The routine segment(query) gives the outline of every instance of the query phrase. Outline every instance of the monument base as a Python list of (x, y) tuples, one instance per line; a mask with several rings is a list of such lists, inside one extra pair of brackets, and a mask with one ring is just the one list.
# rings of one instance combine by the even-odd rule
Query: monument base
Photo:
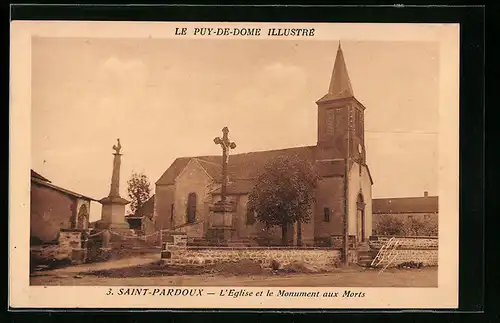
[(228, 246), (232, 243), (231, 242), (236, 240), (237, 239), (237, 235), (235, 230), (231, 228), (225, 228), (222, 227), (218, 228), (211, 228), (207, 230), (207, 235), (206, 237), (208, 241), (209, 241), (211, 245), (222, 246)]
[(210, 209), (209, 225), (209, 229), (207, 231), (207, 239), (213, 244), (223, 246), (228, 245), (229, 242), (236, 239), (236, 231), (233, 227), (233, 215), (235, 211), (235, 206), (233, 203), (225, 201), (219, 201), (214, 204)]
[(118, 232), (129, 233), (131, 229), (128, 223), (125, 218), (125, 206), (130, 202), (120, 197), (113, 196), (109, 196), (100, 200), (102, 207), (101, 219), (97, 225), (99, 229), (106, 229), (112, 231)]
[(128, 223), (124, 222), (111, 222), (101, 221), (103, 220), (96, 222), (96, 228), (99, 229), (104, 230), (104, 229), (112, 231), (129, 232), (131, 232), (131, 230)]

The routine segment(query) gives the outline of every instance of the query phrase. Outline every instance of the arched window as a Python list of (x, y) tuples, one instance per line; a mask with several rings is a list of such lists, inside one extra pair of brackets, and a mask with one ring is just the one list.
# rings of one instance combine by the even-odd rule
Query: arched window
[(191, 193), (188, 195), (187, 210), (186, 208), (187, 222), (190, 223), (194, 223), (196, 220), (196, 210), (197, 198), (196, 193)]

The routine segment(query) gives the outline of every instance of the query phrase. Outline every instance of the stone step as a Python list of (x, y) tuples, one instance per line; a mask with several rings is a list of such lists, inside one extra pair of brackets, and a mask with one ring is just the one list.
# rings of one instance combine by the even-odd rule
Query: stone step
[(373, 259), (367, 258), (369, 259), (358, 259), (358, 263), (363, 262), (372, 263)]
[(374, 259), (358, 259), (357, 264), (361, 266), (371, 266), (371, 264), (373, 260)]

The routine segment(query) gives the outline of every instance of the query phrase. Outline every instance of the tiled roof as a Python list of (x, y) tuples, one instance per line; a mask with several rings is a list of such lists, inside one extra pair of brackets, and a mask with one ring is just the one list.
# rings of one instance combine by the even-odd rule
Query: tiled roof
[[(315, 158), (315, 150), (316, 146), (305, 146), (285, 149), (253, 152), (229, 155), (228, 174), (230, 180), (246, 180), (255, 178), (259, 172), (265, 165), (270, 160), (279, 156), (286, 156), (291, 158), (298, 157), (314, 162)], [(221, 177), (221, 156), (199, 156), (197, 157), (185, 157), (177, 158), (156, 183), (162, 185), (174, 184), (175, 179), (191, 159), (195, 159), (215, 181), (220, 181)]]
[[(305, 146), (285, 149), (262, 151), (230, 155), (228, 166), (228, 176), (230, 182), (239, 183), (232, 187), (236, 192), (243, 193), (241, 190), (247, 190), (249, 184), (240, 182), (254, 179), (269, 161), (277, 157), (299, 158), (310, 162), (316, 169), (320, 177), (344, 176), (345, 172), (345, 163), (344, 159), (325, 160), (316, 160), (317, 156), (317, 146)], [(169, 185), (174, 184), (176, 178), (191, 160), (196, 161), (214, 181), (221, 182), (221, 156), (199, 156), (197, 157), (185, 157), (177, 158), (155, 184), (160, 185)]]
[(45, 180), (42, 180), (36, 177), (32, 177), (31, 180), (32, 185), (34, 184), (50, 188), (70, 196), (87, 200), (92, 201), (97, 201), (96, 199), (77, 193), (57, 186)]
[(191, 158), (189, 157), (180, 157), (182, 158), (177, 158), (165, 172), (159, 179), (156, 183), (157, 185), (159, 184), (163, 184), (167, 185), (169, 184), (173, 184), (176, 178), (179, 174), (185, 167), (187, 165)]
[(396, 198), (391, 198), (373, 199), (372, 203), (372, 212), (375, 214), (385, 214), (408, 213), (438, 213), (438, 196), (428, 196), (426, 197), (418, 197)]

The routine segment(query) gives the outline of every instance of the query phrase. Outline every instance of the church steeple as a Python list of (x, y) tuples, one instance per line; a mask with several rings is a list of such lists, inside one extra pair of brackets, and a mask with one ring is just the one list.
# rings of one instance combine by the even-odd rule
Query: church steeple
[(340, 42), (339, 43), (337, 53), (331, 78), (328, 93), (317, 102), (322, 102), (327, 101), (352, 97), (354, 97), (354, 93), (351, 84), (346, 65), (342, 49)]
[(339, 44), (329, 86), (328, 93), (316, 102), (318, 107), (318, 140), (317, 144), (321, 149), (324, 159), (349, 158), (362, 164), (365, 163), (364, 141), (364, 113), (365, 107), (355, 98), (345, 61), (341, 45)]

